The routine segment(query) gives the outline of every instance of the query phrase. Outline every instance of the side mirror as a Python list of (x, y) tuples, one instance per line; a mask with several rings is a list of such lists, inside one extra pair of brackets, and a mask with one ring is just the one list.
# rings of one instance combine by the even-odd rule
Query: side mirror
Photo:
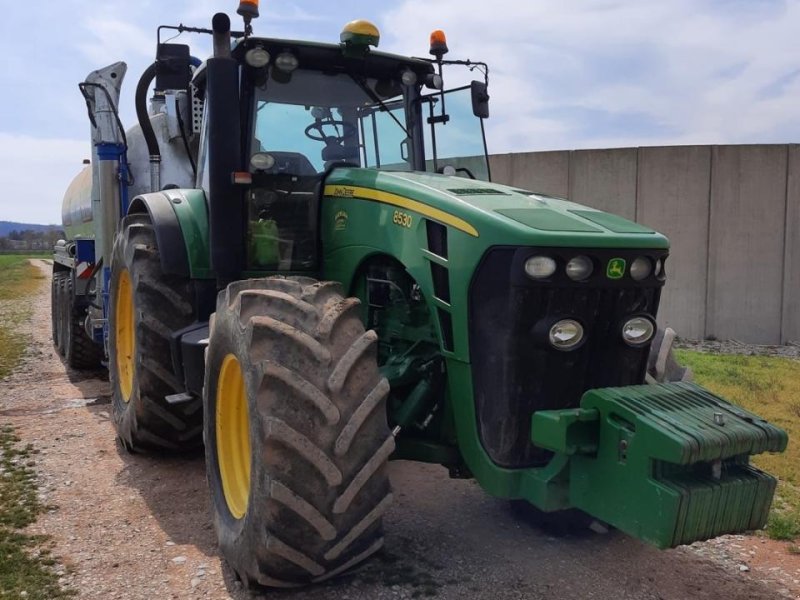
[(472, 108), (474, 116), (484, 119), (489, 117), (489, 96), (486, 83), (478, 81), (471, 81), (471, 90)]

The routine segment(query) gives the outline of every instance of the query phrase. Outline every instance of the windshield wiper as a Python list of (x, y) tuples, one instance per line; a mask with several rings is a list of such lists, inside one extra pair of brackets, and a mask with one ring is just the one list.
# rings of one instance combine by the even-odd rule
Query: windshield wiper
[(371, 90), (363, 79), (358, 77), (352, 73), (348, 73), (349, 75), (370, 98), (374, 102), (380, 106), (381, 110), (389, 114), (392, 118), (405, 133), (406, 137), (410, 137), (408, 131), (401, 122), (372, 89)]

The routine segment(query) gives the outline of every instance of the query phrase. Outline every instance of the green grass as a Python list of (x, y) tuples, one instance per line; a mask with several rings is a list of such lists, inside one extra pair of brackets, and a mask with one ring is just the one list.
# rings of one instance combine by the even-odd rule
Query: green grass
[(3, 284), (0, 288), (0, 300), (16, 299), (35, 292), (45, 277), (39, 270), (28, 262), (30, 255), (20, 255), (0, 254), (0, 273), (2, 274)]
[(680, 350), (676, 354), (680, 361), (692, 368), (697, 382), (723, 397), (765, 418), (786, 431), (789, 436), (789, 445), (786, 451), (780, 454), (762, 454), (753, 458), (753, 463), (758, 467), (778, 477), (779, 481), (776, 497), (767, 527), (767, 533), (772, 539), (793, 540), (800, 537), (800, 361), (773, 357), (714, 354)]
[(53, 568), (55, 561), (49, 553), (46, 537), (24, 534), (21, 529), (33, 523), (45, 507), (39, 502), (36, 485), (36, 476), (33, 470), (33, 451), (30, 446), (20, 447), (19, 440), (11, 427), (1, 426), (0, 431), (0, 598), (20, 598), (25, 597), (29, 600), (56, 600), (75, 596), (75, 591), (62, 589), (58, 582), (58, 577)]
[[(0, 598), (26, 598), (30, 600), (57, 600), (73, 596), (75, 592), (61, 589), (53, 566), (55, 562), (49, 552), (47, 537), (26, 534), (23, 529), (34, 522), (44, 508), (38, 500), (32, 448), (28, 446), (21, 448), (13, 429), (7, 426), (0, 426)], [(7, 376), (20, 361), (29, 340), (17, 330), (17, 325), (31, 314), (26, 299), (38, 290), (46, 276), (27, 262), (27, 256), (11, 255), (0, 255), (0, 272), (4, 282), (0, 290), (0, 378)]]
[(27, 344), (27, 339), (18, 332), (17, 324), (30, 314), (30, 307), (26, 304), (15, 302), (31, 295), (37, 291), (46, 277), (42, 272), (27, 261), (30, 256), (12, 255), (0, 255), (0, 273), (4, 282), (0, 289), (0, 379), (9, 375), (20, 361)]

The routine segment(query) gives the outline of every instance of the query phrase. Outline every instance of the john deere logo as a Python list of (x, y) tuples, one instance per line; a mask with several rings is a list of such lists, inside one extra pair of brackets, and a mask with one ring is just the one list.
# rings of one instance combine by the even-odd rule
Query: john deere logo
[(625, 259), (619, 258), (613, 258), (608, 262), (606, 275), (610, 279), (620, 279), (624, 276), (626, 268), (626, 263)]
[(345, 211), (341, 210), (336, 213), (334, 221), (335, 225), (335, 231), (341, 231), (346, 229), (348, 220), (348, 215)]

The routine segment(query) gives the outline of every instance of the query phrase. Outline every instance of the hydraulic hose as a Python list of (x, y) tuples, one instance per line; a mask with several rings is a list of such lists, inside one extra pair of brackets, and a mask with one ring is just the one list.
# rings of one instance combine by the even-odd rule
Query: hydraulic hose
[(147, 108), (147, 96), (149, 88), (156, 75), (156, 67), (157, 63), (153, 62), (143, 73), (138, 82), (135, 95), (135, 106), (137, 118), (147, 145), (150, 162), (151, 178), (151, 191), (158, 191), (160, 188), (160, 168), (161, 156), (157, 138), (151, 123)]

